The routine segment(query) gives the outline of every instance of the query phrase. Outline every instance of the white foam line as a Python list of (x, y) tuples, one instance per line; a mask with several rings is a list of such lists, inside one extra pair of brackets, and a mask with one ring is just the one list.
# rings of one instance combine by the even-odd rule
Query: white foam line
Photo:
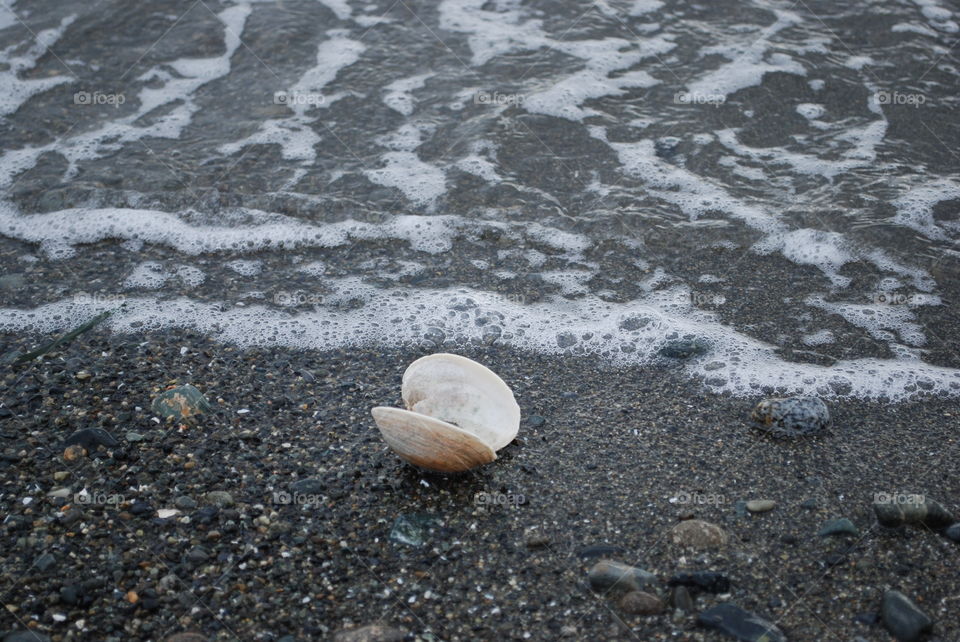
[[(499, 294), (466, 288), (443, 290), (381, 289), (352, 278), (324, 282), (335, 292), (310, 310), (291, 315), (288, 311), (259, 305), (230, 307), (187, 299), (128, 298), (107, 322), (114, 332), (131, 333), (185, 327), (240, 346), (283, 346), (301, 349), (329, 349), (356, 346), (394, 347), (421, 343), (427, 330), (434, 328), (461, 341), (481, 341), (493, 331), (499, 342), (521, 350), (560, 355), (569, 348), (581, 354), (597, 354), (614, 363), (637, 365), (649, 362), (668, 338), (690, 334), (701, 337), (713, 345), (710, 354), (685, 366), (687, 373), (702, 380), (711, 390), (743, 396), (758, 396), (768, 385), (788, 394), (810, 393), (833, 398), (840, 393), (856, 397), (904, 401), (924, 390), (952, 396), (960, 396), (960, 371), (926, 364), (903, 350), (900, 358), (844, 360), (831, 367), (783, 361), (776, 355), (776, 348), (719, 325), (713, 315), (691, 308), (689, 290), (683, 286), (654, 292), (645, 299), (626, 303), (613, 303), (588, 295), (575, 300), (551, 299), (526, 306)], [(8, 332), (50, 332), (71, 327), (112, 306), (69, 299), (26, 310), (0, 309), (0, 330)], [(361, 301), (363, 305), (351, 308), (337, 304), (346, 300)]]
[[(8, 68), (0, 73), (0, 117), (14, 113), (29, 99), (58, 85), (75, 81), (72, 77), (64, 76), (29, 79), (18, 78), (20, 73), (33, 69), (41, 56), (60, 39), (66, 30), (76, 19), (75, 14), (62, 18), (58, 27), (40, 31), (27, 51), (19, 55), (12, 53), (20, 45), (14, 45), (0, 52), (0, 63), (6, 63)], [(0, 29), (19, 23), (14, 14), (5, 7), (0, 6)]]

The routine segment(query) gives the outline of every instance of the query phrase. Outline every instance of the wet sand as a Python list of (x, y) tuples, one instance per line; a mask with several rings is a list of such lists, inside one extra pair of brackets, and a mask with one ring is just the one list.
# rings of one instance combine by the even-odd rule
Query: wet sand
[[(549, 357), (482, 345), (458, 352), (490, 366), (513, 388), (524, 415), (518, 437), (492, 464), (467, 474), (444, 476), (417, 471), (387, 449), (368, 414), (374, 405), (399, 405), (400, 376), (409, 361), (444, 346), (399, 350), (353, 350), (321, 353), (273, 349), (240, 350), (185, 332), (124, 336), (96, 329), (58, 351), (28, 365), (5, 366), (3, 403), (13, 415), (1, 419), (2, 602), (9, 608), (0, 629), (19, 630), (29, 623), (54, 640), (164, 639), (179, 631), (199, 631), (209, 639), (326, 639), (342, 629), (377, 623), (397, 627), (422, 640), (528, 639), (729, 640), (696, 624), (696, 614), (727, 600), (778, 624), (789, 640), (890, 640), (877, 616), (884, 589), (900, 589), (935, 621), (932, 640), (960, 638), (960, 547), (926, 528), (885, 529), (877, 524), (871, 506), (876, 493), (919, 493), (938, 500), (957, 514), (960, 485), (955, 471), (959, 445), (956, 401), (930, 399), (895, 406), (830, 399), (833, 427), (817, 436), (795, 440), (773, 439), (748, 425), (753, 400), (710, 395), (671, 362), (643, 368), (614, 369), (588, 357)], [(683, 571), (719, 570), (733, 583), (729, 595), (700, 594), (691, 614), (626, 615), (612, 596), (592, 592), (585, 572), (599, 558), (582, 556), (583, 548), (608, 544), (600, 553), (657, 574), (664, 592), (670, 576)], [(190, 382), (207, 394), (217, 411), (183, 430), (153, 422), (149, 401), (166, 386)], [(678, 550), (669, 539), (670, 527), (691, 516), (718, 524), (731, 535), (723, 550), (691, 553)], [(92, 426), (107, 429), (122, 444), (67, 463), (60, 443), (73, 432)], [(429, 514), (441, 520), (421, 548), (390, 540), (391, 529), (398, 515)], [(61, 485), (99, 497), (120, 496), (120, 505), (76, 505), (71, 517), (46, 493)], [(292, 482), (313, 477), (316, 504), (281, 503)], [(861, 535), (825, 539), (816, 534), (826, 519), (852, 519)], [(763, 498), (778, 502), (768, 514), (746, 514), (736, 502)], [(5, 335), (2, 350), (35, 348), (43, 338)], [(198, 503), (168, 520), (155, 515), (185, 495)], [(235, 505), (211, 507), (210, 491), (227, 491)], [(139, 595), (136, 605), (123, 598), (131, 590)], [(128, 443), (130, 430), (145, 440)], [(54, 564), (36, 563), (46, 553)]]

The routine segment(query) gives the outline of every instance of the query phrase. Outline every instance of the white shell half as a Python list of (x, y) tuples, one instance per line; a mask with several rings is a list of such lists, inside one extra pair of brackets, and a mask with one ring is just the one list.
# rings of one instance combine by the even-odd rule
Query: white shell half
[(459, 355), (440, 353), (421, 358), (411, 364), (403, 375), (401, 393), (407, 410), (383, 407), (374, 408), (372, 414), (386, 442), (402, 458), (423, 468), (446, 472), (461, 471), (496, 460), (495, 452), (510, 443), (519, 432), (520, 410), (509, 387), (492, 371), (480, 364)]

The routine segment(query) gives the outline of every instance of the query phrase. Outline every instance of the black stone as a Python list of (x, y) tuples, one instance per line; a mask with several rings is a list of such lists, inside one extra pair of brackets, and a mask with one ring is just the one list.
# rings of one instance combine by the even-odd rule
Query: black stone
[(684, 586), (699, 591), (705, 591), (711, 593), (727, 593), (730, 589), (730, 582), (728, 578), (719, 572), (707, 571), (699, 571), (690, 573), (679, 573), (670, 578), (668, 582), (668, 586)]
[(42, 553), (33, 563), (33, 567), (42, 572), (44, 572), (55, 566), (57, 561), (55, 556), (50, 553)]
[(141, 500), (136, 500), (131, 506), (129, 510), (131, 514), (141, 517), (154, 515), (155, 509), (148, 503)]
[(537, 427), (541, 426), (546, 422), (545, 418), (539, 415), (530, 415), (527, 419), (527, 424), (532, 427)]
[(76, 432), (69, 436), (62, 444), (63, 448), (73, 445), (80, 445), (90, 452), (95, 451), (99, 445), (108, 448), (119, 446), (119, 442), (109, 433), (105, 430), (101, 428), (88, 428)]
[(703, 339), (695, 338), (697, 339), (687, 339), (668, 341), (659, 349), (659, 354), (664, 357), (681, 360), (705, 354), (709, 351), (710, 345)]
[(884, 593), (881, 609), (883, 621), (889, 632), (900, 642), (910, 642), (920, 639), (924, 633), (929, 631), (932, 627), (932, 620), (925, 614), (908, 598), (898, 591), (889, 590)]
[(697, 621), (700, 625), (717, 630), (743, 642), (785, 642), (785, 636), (775, 625), (750, 612), (730, 603), (724, 603), (704, 611), (698, 616)]

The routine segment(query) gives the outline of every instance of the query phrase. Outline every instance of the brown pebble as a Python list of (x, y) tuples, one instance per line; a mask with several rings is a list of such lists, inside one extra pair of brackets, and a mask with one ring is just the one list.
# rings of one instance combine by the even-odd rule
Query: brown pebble
[(674, 544), (682, 547), (700, 550), (721, 548), (725, 546), (729, 538), (728, 534), (718, 525), (698, 519), (694, 519), (677, 523), (671, 530), (671, 538)]
[(66, 447), (63, 456), (64, 460), (70, 462), (75, 461), (87, 455), (87, 451), (81, 446), (77, 444)]
[(638, 615), (653, 615), (661, 613), (664, 609), (664, 604), (657, 596), (641, 591), (632, 591), (625, 594), (619, 601), (619, 607), (624, 613)]
[(185, 462), (183, 466), (184, 470), (190, 470), (194, 469), (196, 465), (196, 461), (194, 460), (190, 460), (186, 462)]
[(139, 598), (138, 594), (132, 590), (125, 593), (125, 600), (132, 604), (136, 604), (138, 602)]

